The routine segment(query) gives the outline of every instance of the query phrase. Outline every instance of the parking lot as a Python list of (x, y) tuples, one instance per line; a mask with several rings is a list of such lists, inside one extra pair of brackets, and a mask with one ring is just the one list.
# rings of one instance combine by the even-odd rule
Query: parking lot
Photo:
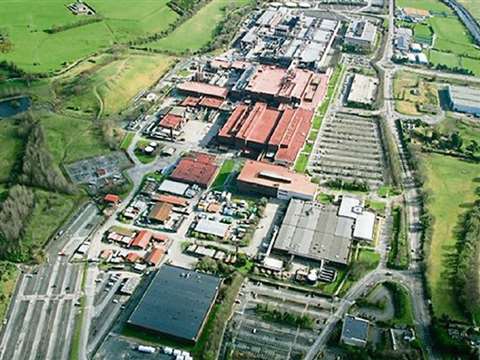
[(373, 188), (381, 186), (384, 181), (384, 158), (378, 119), (371, 117), (364, 117), (343, 113), (338, 113), (325, 120), (319, 139), (311, 157), (309, 166), (312, 173), (324, 180), (340, 179), (346, 181), (361, 181), (366, 182)]
[(65, 166), (66, 171), (73, 183), (83, 185), (88, 184), (90, 192), (94, 193), (104, 186), (115, 184), (118, 185), (124, 182), (125, 180), (121, 172), (132, 164), (124, 152), (115, 152), (110, 154), (82, 160)]
[[(300, 359), (312, 344), (328, 318), (335, 309), (332, 300), (320, 296), (265, 284), (261, 282), (247, 280), (240, 292), (234, 310), (234, 315), (228, 326), (222, 349), (222, 358), (226, 358), (227, 354), (233, 354), (239, 358), (246, 357), (254, 359)], [(258, 314), (257, 308), (258, 304), (267, 306), (272, 309), (298, 316), (305, 316), (311, 319), (313, 324), (311, 328), (290, 325), (282, 322), (267, 321)]]

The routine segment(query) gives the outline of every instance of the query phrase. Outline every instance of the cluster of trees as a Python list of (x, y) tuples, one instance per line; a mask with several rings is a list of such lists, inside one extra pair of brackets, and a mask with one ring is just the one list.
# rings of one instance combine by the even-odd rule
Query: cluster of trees
[(336, 189), (342, 189), (346, 190), (355, 191), (369, 192), (370, 188), (369, 184), (365, 181), (361, 181), (355, 180), (351, 181), (347, 181), (339, 179), (335, 179), (327, 181), (325, 185), (331, 188)]
[(478, 314), (480, 310), (480, 277), (479, 273), (480, 263), (480, 201), (477, 201), (474, 206), (465, 216), (462, 222), (460, 231), (458, 235), (457, 250), (458, 255), (454, 281), (457, 291), (458, 296), (457, 298), (463, 309), (470, 315)]
[(18, 77), (23, 77), (26, 73), (14, 63), (3, 60), (4, 61), (0, 61), (0, 69), (7, 73), (9, 77), (13, 78)]
[(195, 10), (199, 3), (200, 3), (204, 0), (170, 0), (167, 5), (174, 11), (180, 15), (181, 16), (187, 15), (190, 14), (195, 11)]
[(438, 64), (434, 66), (435, 69), (440, 70), (444, 70), (449, 71), (455, 73), (466, 75), (474, 76), (475, 75), (472, 70), (467, 69), (460, 67), (453, 67), (443, 64)]
[(49, 34), (53, 34), (80, 27), (90, 24), (98, 22), (103, 21), (102, 17), (95, 16), (97, 17), (91, 17), (82, 19), (72, 23), (61, 25), (55, 25), (50, 28), (44, 30), (44, 32)]
[(411, 311), (410, 307), (410, 303), (408, 299), (409, 294), (402, 286), (396, 283), (392, 282), (385, 282), (383, 285), (389, 290), (392, 295), (395, 317), (395, 318), (400, 319), (404, 319), (408, 318), (408, 312)]
[(212, 258), (208, 257), (203, 257), (196, 265), (196, 270), (203, 272), (212, 274), (225, 275), (230, 275), (235, 271), (235, 267), (233, 265), (227, 264), (220, 260), (216, 260)]
[(21, 171), (17, 182), (27, 185), (44, 189), (50, 191), (62, 192), (70, 194), (74, 192), (74, 188), (65, 178), (56, 165), (51, 154), (48, 150), (43, 130), (40, 123), (35, 121), (29, 116), (23, 121), (27, 123), (22, 127), (27, 134), (27, 142), (22, 160)]
[(477, 152), (480, 152), (480, 145), (478, 141), (474, 139), (470, 140), (470, 141), (467, 145), (459, 132), (453, 132), (449, 134), (444, 134), (440, 133), (437, 129), (433, 129), (430, 134), (426, 135), (415, 133), (415, 137), (416, 135), (425, 144), (435, 149), (446, 151), (453, 151), (467, 156), (475, 160)]
[(292, 326), (297, 326), (304, 329), (313, 329), (314, 325), (314, 320), (311, 316), (298, 314), (280, 310), (267, 304), (262, 304), (258, 303), (255, 310), (264, 320), (286, 324)]
[[(221, 48), (229, 44), (233, 39), (236, 33), (236, 29), (242, 20), (244, 15), (250, 12), (250, 8), (243, 7), (239, 8), (237, 4), (233, 1), (222, 10), (226, 13), (224, 20), (218, 24), (214, 32), (212, 39), (203, 50), (208, 52), (217, 49)], [(251, 5), (250, 7), (252, 8), (255, 6)]]
[(13, 44), (10, 39), (9, 36), (8, 31), (5, 29), (0, 28), (0, 53), (6, 53), (10, 52), (13, 48)]
[(409, 264), (409, 253), (407, 237), (406, 230), (406, 215), (403, 206), (399, 206), (394, 208), (392, 212), (393, 219), (392, 242), (392, 246), (388, 256), (387, 266), (394, 269), (407, 269)]
[(21, 241), (24, 231), (34, 207), (34, 195), (32, 191), (26, 187), (21, 185), (16, 185), (9, 189), (7, 197), (0, 206), (0, 259), (9, 260), (17, 260), (22, 254), (22, 246)]

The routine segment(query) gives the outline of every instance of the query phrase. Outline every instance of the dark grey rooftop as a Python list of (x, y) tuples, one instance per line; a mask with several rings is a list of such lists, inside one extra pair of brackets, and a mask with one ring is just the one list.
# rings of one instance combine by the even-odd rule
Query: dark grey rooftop
[(135, 309), (128, 321), (129, 324), (149, 330), (189, 341), (196, 341), (203, 323), (216, 296), (221, 280), (217, 277), (169, 265), (165, 265), (160, 268)]
[(348, 314), (345, 318), (343, 327), (342, 332), (342, 338), (352, 339), (356, 340), (367, 341), (368, 339), (368, 335), (369, 321), (367, 320), (356, 317), (349, 315)]

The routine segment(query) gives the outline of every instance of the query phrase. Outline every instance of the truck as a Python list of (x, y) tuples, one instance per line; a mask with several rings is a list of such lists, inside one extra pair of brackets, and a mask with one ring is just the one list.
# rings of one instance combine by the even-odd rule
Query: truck
[(139, 345), (137, 348), (138, 351), (144, 353), (152, 354), (155, 353), (156, 349), (153, 347), (149, 346)]

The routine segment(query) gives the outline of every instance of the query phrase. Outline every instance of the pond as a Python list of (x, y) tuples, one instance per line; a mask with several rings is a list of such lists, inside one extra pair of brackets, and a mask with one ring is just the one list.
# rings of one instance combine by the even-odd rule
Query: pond
[(28, 110), (31, 105), (31, 99), (26, 96), (22, 97), (18, 97), (13, 99), (5, 100), (4, 101), (0, 100), (0, 118), (5, 118), (10, 117)]

